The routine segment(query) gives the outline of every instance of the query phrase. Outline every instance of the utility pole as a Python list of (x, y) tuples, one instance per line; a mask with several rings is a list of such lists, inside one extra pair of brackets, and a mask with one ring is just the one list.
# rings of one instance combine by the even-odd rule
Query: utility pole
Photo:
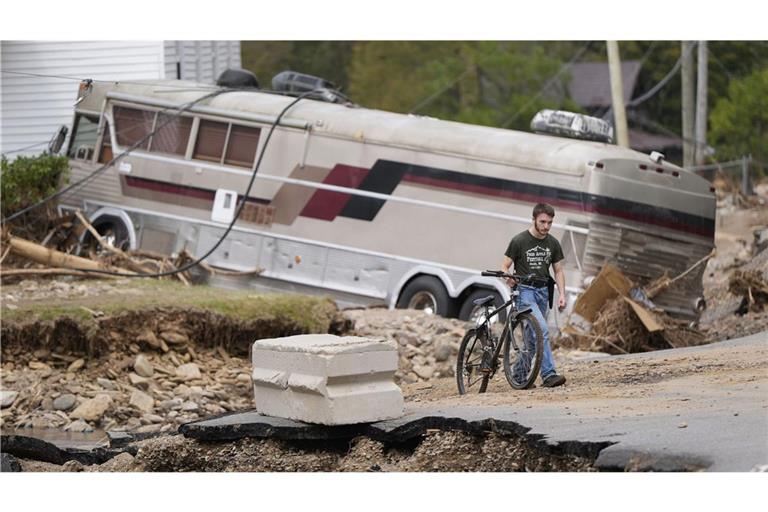
[(681, 44), (681, 51), (682, 67), (681, 71), (682, 83), (682, 113), (683, 159), (683, 168), (693, 167), (695, 146), (694, 141), (695, 102), (694, 98), (695, 92), (694, 85), (695, 81), (694, 72), (694, 64), (692, 52), (694, 42), (684, 40)]
[(614, 116), (614, 124), (616, 131), (616, 140), (618, 146), (629, 147), (629, 143), (627, 121), (623, 93), (623, 88), (620, 57), (618, 43), (617, 41), (606, 41), (610, 76), (611, 87), (612, 105)]
[(695, 124), (695, 136), (696, 144), (695, 161), (696, 165), (703, 165), (705, 162), (707, 143), (707, 123), (708, 75), (708, 56), (707, 41), (698, 41), (698, 48), (697, 79), (696, 113)]

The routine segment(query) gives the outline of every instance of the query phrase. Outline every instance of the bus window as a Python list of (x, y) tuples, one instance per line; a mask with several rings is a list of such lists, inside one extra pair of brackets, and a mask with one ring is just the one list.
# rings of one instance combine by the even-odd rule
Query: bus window
[(109, 123), (105, 121), (104, 126), (104, 130), (101, 147), (100, 149), (98, 163), (105, 163), (111, 161), (113, 157), (109, 127)]
[[(114, 106), (114, 112), (115, 126), (118, 145), (125, 147), (130, 147), (149, 134), (152, 130), (155, 113), (136, 109)], [(138, 147), (142, 149), (147, 149), (149, 141), (147, 137)]]
[(259, 139), (260, 129), (243, 126), (232, 125), (231, 129), (224, 162), (226, 164), (251, 168), (253, 164), (255, 157)]
[(150, 151), (164, 153), (179, 155), (185, 156), (192, 125), (192, 119), (187, 117), (182, 117), (158, 113), (157, 122), (157, 131), (152, 137)]
[(90, 160), (93, 156), (97, 138), (98, 122), (98, 117), (78, 114), (75, 119), (73, 127), (73, 131), (70, 142), (69, 149), (67, 153), (68, 157), (80, 160)]
[(225, 123), (207, 120), (201, 120), (199, 126), (195, 150), (192, 158), (221, 163), (228, 130), (228, 125)]

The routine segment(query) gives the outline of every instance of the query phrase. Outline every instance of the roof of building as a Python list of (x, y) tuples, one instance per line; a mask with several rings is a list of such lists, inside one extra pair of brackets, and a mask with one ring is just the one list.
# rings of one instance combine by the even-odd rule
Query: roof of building
[[(586, 62), (573, 64), (570, 69), (571, 79), (568, 85), (569, 95), (575, 102), (584, 107), (608, 107), (612, 105), (609, 68), (606, 62)], [(629, 101), (632, 97), (641, 66), (640, 61), (629, 60), (622, 62), (622, 83), (625, 102)]]
[(628, 131), (630, 146), (633, 149), (644, 152), (657, 151), (666, 148), (682, 148), (682, 139), (677, 137), (653, 134), (638, 130), (629, 129)]

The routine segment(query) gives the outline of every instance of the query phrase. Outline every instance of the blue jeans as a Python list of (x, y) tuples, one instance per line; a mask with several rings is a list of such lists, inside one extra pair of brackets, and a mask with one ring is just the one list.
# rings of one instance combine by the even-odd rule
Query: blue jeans
[(530, 308), (532, 314), (536, 319), (540, 325), (543, 337), (543, 345), (542, 362), (540, 370), (540, 375), (543, 380), (556, 373), (554, 362), (551, 349), (546, 318), (549, 306), (548, 291), (547, 287), (537, 288), (524, 285), (518, 285), (519, 294), (517, 305), (519, 311)]

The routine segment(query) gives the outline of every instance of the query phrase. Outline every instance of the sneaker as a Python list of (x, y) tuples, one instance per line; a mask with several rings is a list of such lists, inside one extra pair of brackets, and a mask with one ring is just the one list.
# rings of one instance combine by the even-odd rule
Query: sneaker
[(566, 380), (564, 376), (553, 374), (546, 378), (542, 383), (542, 387), (556, 387), (565, 384)]

